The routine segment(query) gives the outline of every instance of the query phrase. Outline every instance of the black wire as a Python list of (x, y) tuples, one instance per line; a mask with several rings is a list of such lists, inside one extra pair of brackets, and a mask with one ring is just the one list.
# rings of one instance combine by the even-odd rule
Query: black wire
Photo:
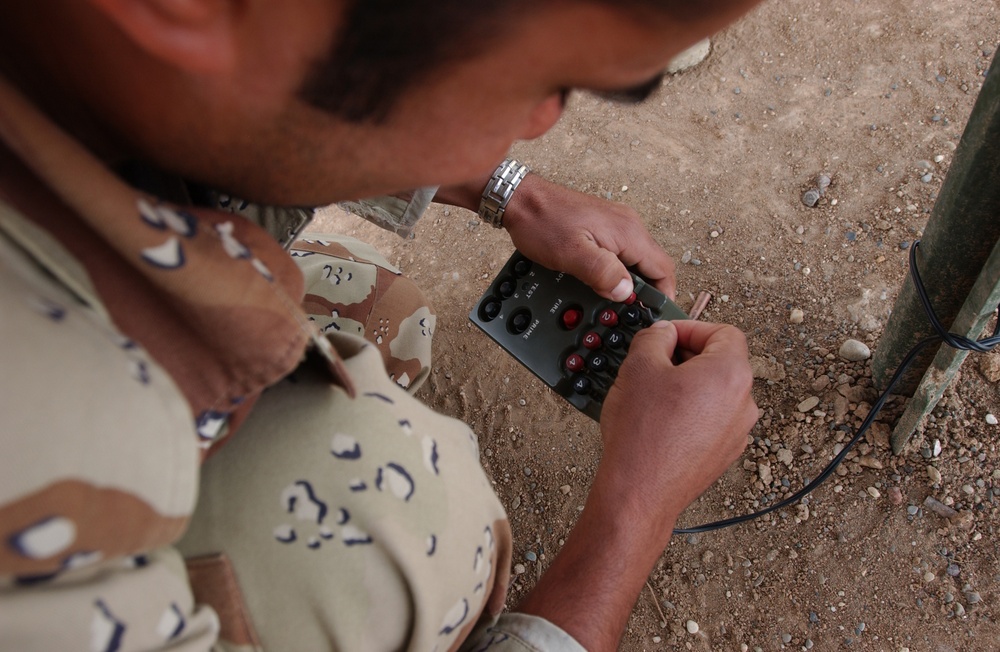
[(793, 495), (775, 504), (755, 512), (692, 527), (674, 529), (673, 534), (694, 534), (715, 530), (750, 521), (795, 503), (811, 492), (829, 477), (841, 463), (852, 448), (869, 428), (884, 405), (895, 386), (914, 360), (927, 346), (939, 342), (960, 350), (986, 352), (1000, 344), (1000, 304), (997, 308), (998, 319), (992, 336), (977, 341), (947, 331), (938, 319), (925, 289), (916, 264), (916, 251), (920, 241), (915, 241), (910, 251), (909, 258), (911, 278), (930, 322), (936, 334), (920, 340), (905, 356), (885, 389), (876, 401), (853, 437), (816, 478), (812, 480)]

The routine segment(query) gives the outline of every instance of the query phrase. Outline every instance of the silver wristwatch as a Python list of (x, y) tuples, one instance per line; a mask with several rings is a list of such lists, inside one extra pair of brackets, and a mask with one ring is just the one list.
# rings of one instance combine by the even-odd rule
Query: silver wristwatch
[(516, 188), (525, 177), (529, 171), (526, 166), (511, 158), (507, 158), (495, 171), (483, 192), (478, 212), (479, 218), (497, 228), (503, 228), (502, 219), (507, 206)]

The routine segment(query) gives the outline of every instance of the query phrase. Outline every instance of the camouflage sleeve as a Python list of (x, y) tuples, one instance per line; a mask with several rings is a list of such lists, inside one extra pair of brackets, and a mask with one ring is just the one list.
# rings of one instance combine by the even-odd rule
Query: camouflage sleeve
[(323, 334), (347, 333), (363, 337), (379, 349), (387, 374), (396, 384), (412, 393), (419, 388), (430, 372), (432, 338), (435, 326), (435, 315), (419, 288), (379, 254), (372, 246), (350, 237), (324, 234), (306, 233), (292, 246), (291, 254), (303, 274), (305, 285), (304, 310)]
[(410, 237), (415, 225), (432, 201), (437, 192), (438, 187), (427, 187), (394, 196), (387, 196), (339, 203), (340, 207), (402, 237)]
[[(391, 196), (385, 196), (337, 203), (341, 208), (403, 237), (410, 237), (417, 221), (421, 218), (437, 192), (437, 186), (423, 188)], [(212, 207), (238, 214), (264, 228), (286, 249), (296, 240), (312, 219), (313, 209), (294, 207), (267, 206), (255, 204), (223, 194), (211, 193)]]
[(587, 652), (584, 648), (573, 638), (559, 627), (542, 618), (520, 613), (505, 613), (491, 624), (481, 625), (463, 644), (460, 652)]

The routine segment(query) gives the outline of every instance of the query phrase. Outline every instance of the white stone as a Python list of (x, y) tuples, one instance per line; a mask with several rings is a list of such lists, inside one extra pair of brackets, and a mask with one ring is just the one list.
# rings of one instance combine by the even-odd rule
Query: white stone
[(988, 413), (985, 417), (986, 423), (990, 425), (997, 425), (998, 421), (997, 417), (991, 413)]
[(667, 66), (667, 72), (674, 74), (684, 71), (696, 65), (704, 60), (709, 54), (711, 47), (710, 40), (706, 38), (683, 51), (670, 60)]
[(789, 322), (793, 324), (801, 324), (804, 319), (804, 312), (800, 309), (796, 308), (791, 310), (789, 318)]
[(686, 627), (687, 631), (691, 634), (697, 634), (700, 628), (697, 622), (693, 620), (688, 620), (686, 623)]
[(871, 351), (869, 347), (860, 341), (853, 339), (847, 339), (841, 346), (839, 350), (839, 355), (846, 360), (854, 362), (866, 360), (871, 357)]

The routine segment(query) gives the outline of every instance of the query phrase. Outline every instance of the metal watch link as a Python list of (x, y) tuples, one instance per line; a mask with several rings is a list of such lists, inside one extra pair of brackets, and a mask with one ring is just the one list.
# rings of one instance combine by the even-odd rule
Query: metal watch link
[(529, 171), (526, 166), (512, 158), (507, 158), (495, 171), (484, 189), (479, 207), (478, 214), (481, 219), (496, 228), (502, 228), (503, 215), (510, 200), (519, 184), (525, 177)]

